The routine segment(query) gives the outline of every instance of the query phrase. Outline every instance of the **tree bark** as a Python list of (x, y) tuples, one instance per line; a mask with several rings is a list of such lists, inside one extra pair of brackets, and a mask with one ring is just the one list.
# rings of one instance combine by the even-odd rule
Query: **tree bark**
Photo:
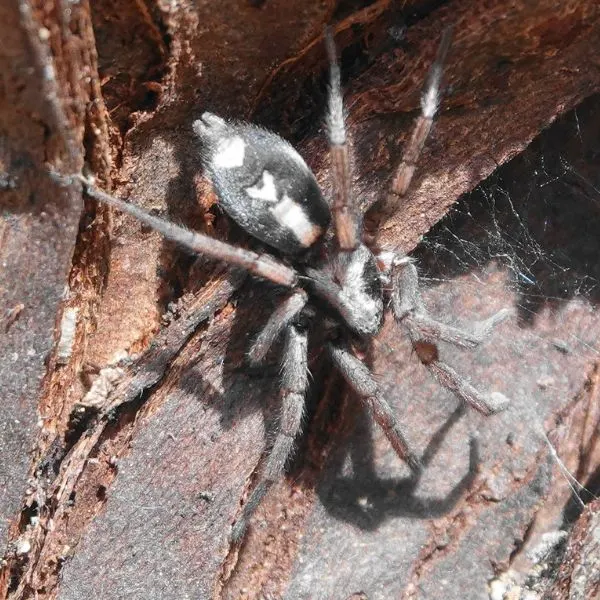
[[(594, 512), (587, 507), (570, 543), (552, 546), (549, 573), (539, 578), (530, 552), (548, 532), (567, 531), (581, 513), (553, 453), (593, 492), (598, 489), (598, 270), (598, 166), (600, 58), (600, 9), (595, 1), (393, 2), (198, 2), (42, 2), (21, 0), (0, 7), (0, 140), (2, 373), (0, 531), (7, 544), (0, 582), (1, 598), (458, 598), (480, 598), (513, 587), (574, 599), (566, 557), (579, 556)], [(383, 244), (415, 254), (427, 281), (425, 299), (433, 315), (466, 325), (511, 305), (517, 313), (480, 349), (455, 356), (445, 348), (447, 360), (481, 387), (500, 391), (511, 398), (511, 409), (488, 420), (463, 412), (418, 363), (399, 328), (388, 321), (367, 358), (427, 467), (415, 481), (349, 396), (317, 346), (311, 352), (312, 383), (306, 429), (288, 477), (275, 486), (257, 512), (241, 550), (229, 544), (230, 530), (251, 487), (278, 413), (276, 369), (256, 375), (240, 367), (249, 343), (276, 304), (277, 290), (207, 260), (195, 260), (129, 218), (83, 200), (76, 186), (60, 186), (50, 173), (93, 172), (101, 187), (171, 219), (241, 244), (251, 243), (213, 206), (215, 198), (203, 174), (190, 123), (205, 110), (266, 125), (297, 145), (329, 197), (327, 146), (322, 133), (327, 67), (322, 30), (331, 22), (341, 59), (355, 174), (354, 188), (364, 211), (384, 194), (419, 109), (419, 92), (443, 29), (454, 25), (454, 40), (445, 75), (447, 92), (408, 196), (382, 236)]]

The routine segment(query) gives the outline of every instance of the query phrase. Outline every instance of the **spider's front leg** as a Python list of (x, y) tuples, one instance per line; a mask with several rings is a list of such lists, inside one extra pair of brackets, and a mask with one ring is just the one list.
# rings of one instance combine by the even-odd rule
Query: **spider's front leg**
[(305, 404), (305, 395), (308, 383), (308, 364), (307, 333), (292, 325), (287, 328), (282, 366), (282, 377), (281, 398), (282, 404), (279, 427), (272, 448), (256, 485), (244, 507), (242, 514), (234, 526), (232, 532), (232, 541), (236, 543), (240, 541), (245, 532), (250, 518), (273, 483), (277, 482), (283, 475), (286, 463), (293, 451), (295, 440), (301, 428)]
[(260, 254), (256, 252), (232, 245), (201, 233), (191, 231), (174, 223), (153, 215), (134, 203), (125, 201), (104, 192), (93, 185), (92, 181), (83, 176), (66, 177), (59, 175), (53, 175), (53, 179), (63, 184), (68, 185), (75, 183), (82, 185), (84, 191), (87, 196), (130, 215), (160, 233), (167, 239), (174, 242), (195, 253), (216, 259), (230, 265), (244, 269), (252, 275), (285, 287), (293, 288), (297, 285), (298, 275), (293, 268), (265, 253)]
[(429, 70), (421, 95), (421, 113), (416, 120), (410, 137), (404, 149), (401, 161), (394, 174), (387, 195), (372, 206), (367, 216), (368, 226), (368, 236), (377, 239), (379, 230), (398, 210), (411, 184), (416, 168), (417, 163), (432, 128), (435, 117), (438, 110), (442, 93), (442, 81), (444, 64), (450, 49), (452, 34), (452, 28), (447, 28), (443, 33), (435, 59)]
[(417, 270), (410, 258), (396, 255), (388, 262), (392, 287), (391, 297), (393, 312), (396, 319), (407, 331), (414, 349), (421, 361), (441, 384), (454, 393), (457, 397), (485, 415), (491, 415), (505, 409), (509, 403), (509, 399), (499, 392), (484, 394), (478, 390), (448, 365), (439, 359), (436, 341), (447, 342), (462, 348), (474, 348), (488, 337), (494, 327), (513, 313), (510, 309), (503, 309), (488, 319), (475, 323), (472, 331), (467, 331), (439, 322), (428, 315), (420, 296)]

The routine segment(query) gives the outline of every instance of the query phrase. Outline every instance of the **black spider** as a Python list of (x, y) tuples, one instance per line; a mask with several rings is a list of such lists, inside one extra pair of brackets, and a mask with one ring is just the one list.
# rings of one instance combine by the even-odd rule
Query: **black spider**
[[(312, 172), (294, 148), (276, 134), (247, 123), (229, 122), (209, 112), (193, 123), (206, 168), (225, 212), (249, 234), (276, 250), (283, 258), (244, 249), (185, 229), (96, 189), (85, 177), (79, 177), (88, 195), (130, 214), (186, 248), (247, 270), (251, 274), (289, 289), (289, 295), (279, 304), (247, 353), (251, 364), (260, 364), (275, 341), (283, 334), (281, 413), (279, 429), (259, 480), (233, 529), (232, 538), (240, 541), (251, 515), (273, 482), (281, 477), (301, 426), (308, 379), (307, 353), (307, 326), (318, 315), (323, 315), (327, 331), (327, 349), (335, 365), (384, 432), (399, 456), (416, 472), (420, 464), (370, 370), (352, 352), (353, 344), (377, 335), (382, 326), (385, 301), (389, 298), (395, 319), (404, 327), (420, 360), (443, 386), (483, 414), (490, 415), (504, 408), (509, 402), (501, 393), (482, 394), (439, 358), (436, 343), (441, 340), (465, 348), (475, 348), (510, 311), (505, 309), (476, 325), (471, 333), (435, 321), (427, 313), (420, 298), (417, 271), (410, 258), (393, 251), (373, 251), (362, 242), (362, 220), (354, 206), (338, 66), (332, 37), (327, 33), (326, 39), (331, 69), (327, 124), (330, 145), (334, 200), (330, 203), (324, 199)], [(379, 223), (394, 213), (412, 178), (418, 156), (429, 133), (439, 103), (442, 68), (450, 43), (450, 31), (446, 31), (426, 82), (421, 101), (422, 110), (387, 195), (377, 206)], [(327, 235), (332, 215), (334, 234)]]

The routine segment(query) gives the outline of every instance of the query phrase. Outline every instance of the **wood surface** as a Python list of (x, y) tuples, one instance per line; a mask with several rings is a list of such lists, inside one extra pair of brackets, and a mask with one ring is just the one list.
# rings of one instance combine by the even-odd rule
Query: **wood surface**
[[(579, 506), (552, 452), (589, 491), (578, 492), (586, 503), (599, 491), (598, 405), (599, 264), (600, 8), (595, 0), (401, 2), (263, 1), (93, 2), (11, 0), (0, 5), (0, 308), (2, 347), (0, 358), (0, 533), (4, 541), (0, 597), (13, 599), (350, 598), (486, 598), (495, 591), (529, 587), (557, 598), (588, 598), (599, 585), (588, 557), (597, 543), (597, 502)], [(241, 367), (246, 349), (276, 301), (279, 290), (185, 253), (130, 219), (84, 200), (76, 187), (59, 186), (48, 174), (92, 171), (103, 188), (185, 225), (246, 245), (253, 244), (221, 214), (202, 170), (190, 123), (204, 111), (262, 123), (295, 143), (328, 194), (327, 149), (322, 130), (327, 68), (322, 30), (332, 23), (341, 59), (358, 197), (364, 210), (384, 193), (418, 111), (420, 87), (444, 27), (454, 26), (454, 40), (446, 71), (447, 93), (405, 204), (383, 233), (384, 242), (418, 257), (430, 313), (464, 326), (509, 305), (516, 312), (480, 350), (462, 353), (442, 347), (444, 358), (479, 386), (504, 392), (512, 401), (510, 410), (489, 420), (461, 410), (418, 363), (402, 331), (389, 319), (367, 358), (427, 466), (421, 478), (415, 481), (359, 408), (317, 346), (311, 349), (312, 385), (304, 434), (287, 478), (275, 486), (257, 512), (241, 550), (229, 544), (230, 530), (252, 485), (278, 415), (276, 364), (257, 374)], [(548, 532), (573, 534), (537, 564), (530, 554)]]

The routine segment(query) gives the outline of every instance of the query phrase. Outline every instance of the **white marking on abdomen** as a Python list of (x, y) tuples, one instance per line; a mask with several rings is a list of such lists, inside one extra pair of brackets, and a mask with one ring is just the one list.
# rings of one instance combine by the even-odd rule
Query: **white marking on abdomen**
[(227, 138), (219, 142), (213, 161), (214, 166), (227, 169), (232, 168), (241, 167), (244, 162), (246, 144), (240, 136), (236, 136)]
[(309, 218), (301, 206), (286, 195), (276, 206), (270, 209), (275, 218), (282, 226), (291, 230), (304, 247), (310, 247), (318, 238), (322, 232), (321, 227), (311, 222)]
[(264, 170), (262, 174), (262, 179), (259, 186), (258, 184), (252, 187), (246, 188), (246, 192), (251, 198), (264, 200), (271, 203), (276, 203), (278, 200), (274, 177), (268, 170)]
[(270, 210), (275, 218), (283, 228), (291, 230), (294, 235), (305, 248), (311, 246), (322, 233), (322, 228), (312, 222), (302, 207), (288, 196), (284, 195), (282, 199), (278, 201), (277, 189), (274, 176), (268, 171), (264, 170), (262, 174), (262, 180), (256, 185), (245, 189), (245, 191), (251, 198), (258, 199), (274, 204)]

